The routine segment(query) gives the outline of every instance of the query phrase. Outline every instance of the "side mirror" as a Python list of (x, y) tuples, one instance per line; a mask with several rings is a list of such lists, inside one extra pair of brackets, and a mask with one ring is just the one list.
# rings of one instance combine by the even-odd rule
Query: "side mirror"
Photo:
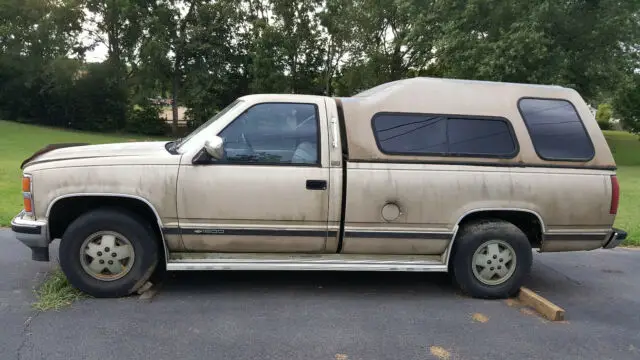
[(204, 148), (208, 155), (217, 160), (221, 160), (224, 155), (224, 148), (223, 139), (217, 136), (216, 136), (211, 140), (205, 141)]

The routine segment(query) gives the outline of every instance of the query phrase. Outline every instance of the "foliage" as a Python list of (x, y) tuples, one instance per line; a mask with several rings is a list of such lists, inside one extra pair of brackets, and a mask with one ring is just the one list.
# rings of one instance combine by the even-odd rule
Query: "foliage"
[[(171, 98), (175, 116), (179, 105), (188, 107), (189, 124), (198, 125), (239, 96), (255, 92), (300, 93), (347, 96), (388, 81), (417, 76), (429, 76), (562, 85), (576, 89), (592, 103), (614, 98), (615, 112), (621, 114), (628, 128), (637, 131), (634, 69), (638, 67), (640, 1), (605, 0), (511, 1), (491, 0), (153, 0), (0, 0), (0, 112), (12, 119), (26, 119), (42, 124), (104, 131), (134, 129), (156, 133), (157, 128), (148, 122), (139, 126), (133, 123), (151, 119), (133, 111), (134, 106), (156, 97)], [(84, 59), (85, 52), (99, 45), (107, 50), (103, 63), (87, 64)]]
[(159, 107), (148, 102), (145, 102), (141, 105), (135, 106), (131, 109), (126, 121), (125, 132), (133, 134), (143, 134), (157, 136), (161, 136), (168, 133), (168, 127), (164, 121), (159, 116), (160, 109)]
[(612, 109), (610, 104), (603, 103), (598, 106), (596, 113), (596, 119), (601, 130), (611, 130), (612, 128), (611, 120), (612, 114)]
[(626, 130), (635, 133), (640, 133), (640, 75), (635, 74), (630, 82), (625, 86), (619, 90), (614, 101), (613, 106), (616, 114), (621, 120)]
[(607, 122), (611, 120), (612, 114), (612, 110), (611, 105), (607, 104), (608, 103), (603, 103), (598, 106), (596, 114), (596, 120), (601, 121)]

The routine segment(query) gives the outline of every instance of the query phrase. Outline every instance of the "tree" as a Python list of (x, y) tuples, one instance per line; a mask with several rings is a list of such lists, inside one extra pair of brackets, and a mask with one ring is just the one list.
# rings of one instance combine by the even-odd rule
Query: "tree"
[[(155, 2), (154, 0), (85, 0), (89, 16), (86, 22), (91, 26), (86, 29), (94, 40), (93, 47), (97, 44), (104, 44), (108, 50), (106, 63), (110, 68), (108, 72), (113, 81), (110, 88), (117, 87), (114, 91), (126, 93), (129, 86), (128, 82), (136, 70), (136, 55), (140, 45), (140, 40), (144, 31), (143, 20), (149, 16)], [(113, 104), (117, 110), (116, 127), (120, 129), (125, 127), (127, 109), (129, 105), (128, 97), (124, 97), (122, 103)]]
[(596, 120), (606, 122), (610, 121), (612, 116), (612, 110), (611, 105), (607, 104), (608, 103), (603, 103), (598, 106), (596, 114)]
[(78, 67), (78, 62), (68, 60), (69, 56), (82, 57), (84, 51), (79, 39), (84, 14), (80, 2), (75, 0), (56, 1), (52, 0), (37, 1), (33, 0), (0, 0), (0, 109), (4, 110), (10, 118), (19, 118), (38, 119), (43, 122), (58, 125), (66, 123), (59, 117), (66, 112), (68, 104), (68, 95), (71, 79)]
[(625, 129), (636, 134), (640, 133), (640, 75), (635, 74), (630, 82), (620, 89), (614, 100), (613, 106), (615, 113), (620, 119)]
[(633, 66), (633, 48), (637, 46), (639, 25), (637, 16), (640, 3), (636, 1), (601, 0), (597, 1), (569, 0), (532, 2), (523, 0), (517, 0), (506, 2), (498, 0), (444, 0), (443, 7), (442, 36), (438, 43), (436, 57), (444, 76), (462, 78), (531, 83), (547, 83), (568, 86), (577, 90), (585, 97), (590, 98), (605, 90), (613, 88)]
[(344, 59), (353, 50), (355, 34), (351, 14), (355, 11), (352, 0), (327, 0), (323, 11), (319, 14), (320, 18), (320, 23), (323, 28), (324, 32), (322, 36), (322, 40), (326, 45), (324, 60), (324, 94), (328, 96), (332, 96), (334, 77), (343, 65)]

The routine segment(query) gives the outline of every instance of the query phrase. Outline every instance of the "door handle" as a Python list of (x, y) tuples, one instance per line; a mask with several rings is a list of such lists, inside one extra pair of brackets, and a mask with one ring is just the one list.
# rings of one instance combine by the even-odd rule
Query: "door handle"
[(311, 190), (326, 190), (327, 188), (327, 181), (325, 180), (307, 180), (306, 183), (306, 189)]

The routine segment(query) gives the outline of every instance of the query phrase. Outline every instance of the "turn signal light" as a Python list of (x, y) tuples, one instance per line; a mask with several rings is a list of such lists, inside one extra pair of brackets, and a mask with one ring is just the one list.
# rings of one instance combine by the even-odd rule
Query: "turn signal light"
[(31, 190), (31, 178), (27, 176), (24, 176), (22, 179), (22, 191), (25, 192), (30, 192)]
[(28, 213), (33, 213), (33, 202), (31, 190), (31, 177), (29, 176), (23, 176), (22, 181), (23, 203), (25, 212)]
[(28, 197), (25, 195), (23, 203), (24, 203), (24, 209), (26, 213), (33, 213), (32, 201), (31, 200), (30, 196)]

